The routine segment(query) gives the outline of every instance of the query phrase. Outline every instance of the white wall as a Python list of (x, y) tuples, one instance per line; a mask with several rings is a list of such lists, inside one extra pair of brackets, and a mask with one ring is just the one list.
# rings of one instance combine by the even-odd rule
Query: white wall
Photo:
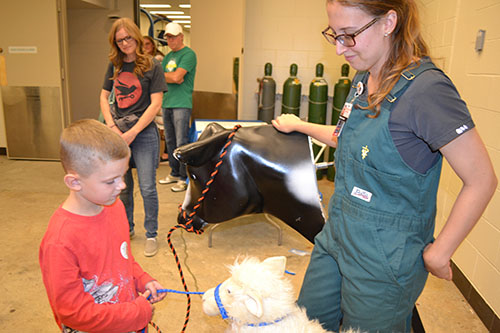
[[(426, 36), (436, 61), (452, 79), (469, 108), (477, 128), (487, 148), (495, 168), (497, 176), (500, 177), (500, 101), (498, 97), (500, 90), (500, 25), (498, 21), (500, 13), (500, 0), (484, 0), (480, 1), (458, 0), (420, 0), (423, 10), (422, 15)], [(500, 315), (500, 188), (497, 188), (496, 194), (475, 228), (452, 257), (455, 263), (498, 316)], [(444, 163), (438, 198), (437, 233), (442, 228), (462, 185), (460, 180), (448, 164)], [(474, 50), (476, 34), (479, 29), (486, 29), (486, 40), (483, 51), (479, 53)]]
[[(281, 94), (284, 81), (289, 77), (290, 65), (295, 62), (298, 66), (298, 77), (302, 83), (302, 95), (308, 95), (310, 82), (314, 79), (316, 64), (320, 62), (324, 64), (325, 72), (324, 76), (329, 85), (329, 95), (333, 96), (333, 86), (339, 79), (341, 65), (345, 62), (343, 57), (338, 57), (335, 52), (335, 47), (327, 42), (320, 33), (328, 24), (325, 0), (252, 0), (246, 1), (245, 12), (245, 42), (243, 62), (243, 75), (240, 81), (241, 99), (239, 114), (239, 119), (257, 119), (257, 78), (264, 76), (264, 64), (270, 62), (273, 66), (273, 76), (277, 85), (277, 93)], [(302, 98), (300, 117), (306, 117), (308, 110), (307, 98)], [(281, 104), (279, 99), (274, 110), (276, 115), (281, 114)], [(329, 102), (327, 121), (331, 120), (331, 106)], [(350, 78), (355, 73), (351, 69)]]
[(244, 0), (191, 0), (191, 14), (192, 18), (191, 37), (191, 46), (197, 55), (197, 70), (195, 79), (194, 90), (221, 93), (232, 94), (233, 70), (233, 58), (240, 56), (242, 45), (243, 47), (243, 20)]

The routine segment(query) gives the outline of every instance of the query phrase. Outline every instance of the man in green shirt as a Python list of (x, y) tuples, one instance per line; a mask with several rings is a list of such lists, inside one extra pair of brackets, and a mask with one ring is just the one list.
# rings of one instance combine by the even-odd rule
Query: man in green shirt
[(163, 118), (168, 156), (171, 172), (166, 178), (159, 181), (160, 184), (168, 184), (175, 183), (171, 190), (175, 192), (185, 191), (187, 187), (186, 179), (187, 181), (186, 168), (173, 155), (173, 151), (178, 147), (188, 143), (189, 126), (189, 122), (192, 111), (192, 97), (197, 60), (196, 55), (193, 50), (184, 44), (184, 37), (182, 28), (179, 24), (171, 22), (167, 24), (164, 35), (171, 50), (164, 58), (162, 64), (166, 81), (168, 86), (168, 91), (164, 94), (162, 106)]

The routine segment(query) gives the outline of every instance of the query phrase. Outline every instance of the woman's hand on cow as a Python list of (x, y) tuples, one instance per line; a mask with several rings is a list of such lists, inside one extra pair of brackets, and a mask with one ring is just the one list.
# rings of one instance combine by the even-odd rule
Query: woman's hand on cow
[(297, 126), (303, 121), (295, 115), (293, 114), (283, 114), (276, 118), (277, 119), (272, 120), (272, 125), (278, 130), (285, 133), (289, 133), (297, 130)]
[(300, 118), (293, 114), (283, 114), (278, 117), (272, 121), (272, 125), (281, 132), (288, 133), (295, 131), (302, 133), (311, 137), (332, 147), (337, 147), (337, 138), (332, 136), (335, 126), (312, 123), (301, 120)]

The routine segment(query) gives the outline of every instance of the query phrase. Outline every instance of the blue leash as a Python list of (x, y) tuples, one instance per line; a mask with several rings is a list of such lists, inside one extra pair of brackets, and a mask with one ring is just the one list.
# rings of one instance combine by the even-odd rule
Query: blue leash
[[(171, 289), (159, 289), (158, 288), (157, 293), (164, 293), (168, 292), (182, 294), (198, 294), (202, 295), (205, 293), (203, 292), (193, 292), (179, 291)], [(147, 299), (149, 300), (151, 296), (150, 294)]]
[[(157, 293), (164, 293), (168, 292), (182, 294), (195, 294), (202, 295), (206, 292), (192, 292), (180, 291), (172, 289), (159, 289), (158, 288)], [(292, 275), (296, 275), (297, 274), (286, 270), (285, 269), (285, 273)], [(220, 286), (220, 283), (216, 288), (217, 292), (215, 294), (217, 300), (218, 297), (218, 290)], [(220, 303), (219, 309), (222, 305), (219, 298), (219, 301), (217, 302), (218, 306)], [(145, 333), (146, 329), (145, 328), (139, 332), (144, 333)], [(147, 299), (149, 300), (151, 296), (150, 294)], [(249, 324), (249, 326), (254, 326), (254, 324)], [(265, 324), (260, 324), (257, 326), (261, 326)], [(225, 319), (223, 314), (222, 316), (224, 320)], [(225, 309), (222, 307), (223, 308), (225, 313)], [(227, 319), (227, 315), (226, 313), (226, 317)], [(278, 321), (282, 319), (282, 318), (278, 320)], [(268, 325), (267, 323), (264, 325)], [(222, 310), (221, 312), (222, 315)]]
[[(158, 288), (157, 293), (164, 293), (168, 292), (182, 294), (195, 294), (202, 295), (206, 292), (191, 292), (181, 291), (170, 289), (159, 289)], [(296, 275), (297, 274), (286, 270), (285, 269), (285, 273), (292, 275)], [(148, 301), (151, 296), (151, 294), (148, 298)]]
[(171, 289), (158, 289), (157, 292), (160, 293), (170, 292), (174, 293), (185, 294), (204, 294), (204, 292), (191, 292), (179, 291)]

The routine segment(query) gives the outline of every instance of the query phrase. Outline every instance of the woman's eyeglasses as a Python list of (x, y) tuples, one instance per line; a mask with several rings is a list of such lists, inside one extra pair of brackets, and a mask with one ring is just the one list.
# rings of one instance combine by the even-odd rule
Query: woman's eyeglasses
[(133, 37), (131, 36), (127, 36), (121, 39), (117, 39), (116, 42), (119, 45), (123, 44), (123, 42), (125, 42), (130, 43), (133, 39)]
[[(337, 35), (334, 30), (330, 27), (328, 27), (324, 30), (322, 32), (323, 35), (328, 42), (336, 46), (337, 40), (341, 44), (346, 47), (352, 47), (356, 45), (355, 37), (370, 27), (379, 20), (378, 16), (371, 21), (367, 24), (355, 32), (351, 34), (341, 34)], [(329, 29), (332, 32), (328, 32)]]

